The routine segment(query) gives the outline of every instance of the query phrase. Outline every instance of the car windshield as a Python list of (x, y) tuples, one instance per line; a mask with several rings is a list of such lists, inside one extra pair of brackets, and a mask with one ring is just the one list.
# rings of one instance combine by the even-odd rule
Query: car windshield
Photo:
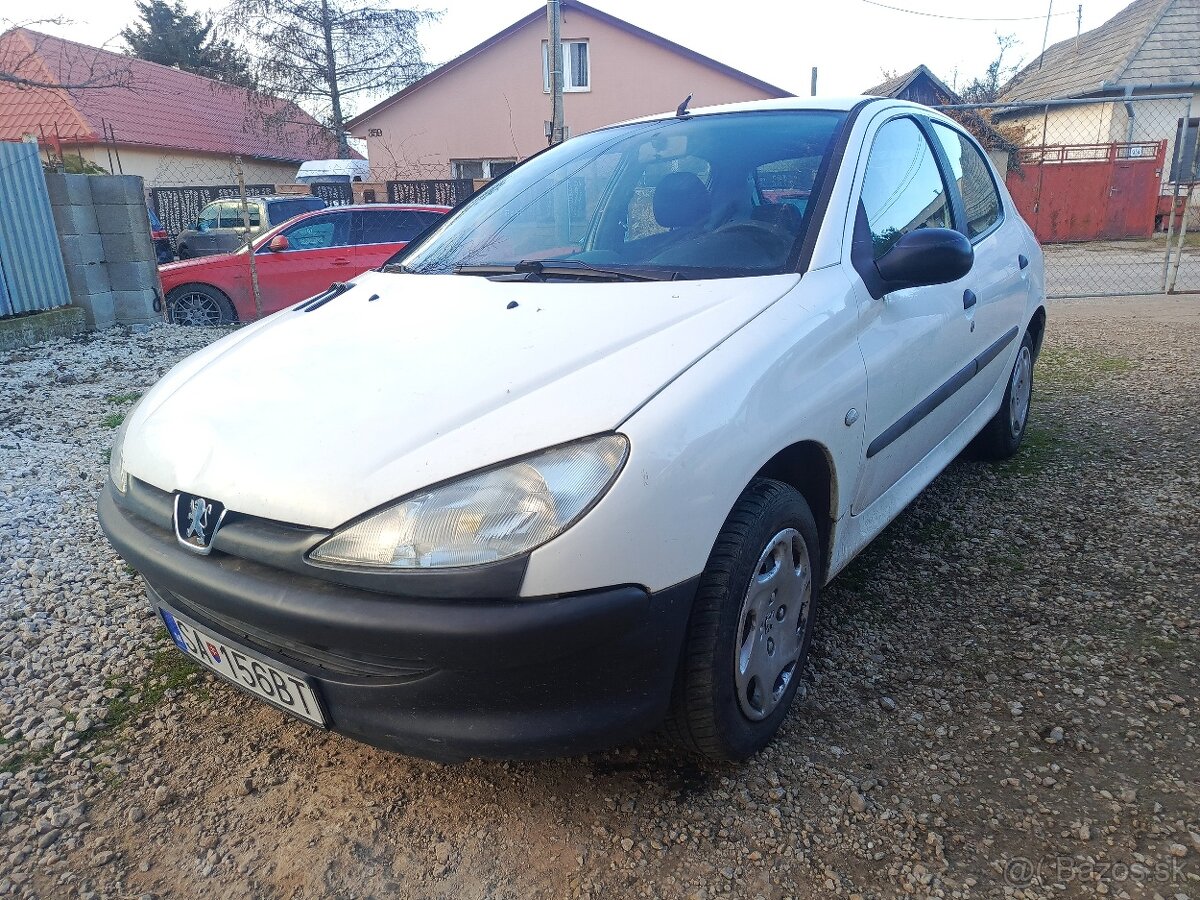
[(490, 186), (428, 235), (392, 261), (391, 269), (421, 274), (499, 275), (514, 273), (532, 280), (555, 278), (648, 278), (733, 277), (782, 273), (793, 267), (812, 216), (810, 201), (826, 171), (831, 144), (846, 114), (832, 111), (794, 110), (708, 114), (614, 127), (577, 137), (533, 158)]

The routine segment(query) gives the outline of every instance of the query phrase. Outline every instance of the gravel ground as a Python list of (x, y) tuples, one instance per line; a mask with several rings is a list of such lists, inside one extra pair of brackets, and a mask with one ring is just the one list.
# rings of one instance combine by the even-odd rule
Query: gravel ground
[(56, 342), (0, 359), (0, 895), (67, 897), (669, 898), (862, 896), (1200, 898), (1200, 750), (1197, 746), (1200, 576), (1195, 562), (1200, 518), (1195, 423), (1200, 413), (1200, 306), (1194, 299), (1055, 302), (1037, 380), (1033, 424), (1022, 454), (1002, 466), (961, 459), (937, 480), (827, 592), (806, 685), (780, 740), (748, 765), (717, 767), (684, 763), (654, 741), (584, 758), (522, 764), (474, 762), (450, 767), (389, 755), (292, 721), (190, 667), (146, 610), (136, 579), (103, 541), (93, 515), (107, 448), (120, 414), (169, 365), (216, 334), (163, 327), (145, 335)]

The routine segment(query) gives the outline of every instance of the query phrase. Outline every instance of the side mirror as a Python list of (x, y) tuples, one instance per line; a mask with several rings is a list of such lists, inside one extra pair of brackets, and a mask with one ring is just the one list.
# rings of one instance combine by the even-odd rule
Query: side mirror
[(289, 250), (289, 242), (286, 236), (280, 234), (272, 238), (268, 245), (269, 252), (279, 252)]
[(944, 284), (958, 280), (970, 272), (974, 259), (973, 247), (964, 235), (955, 230), (943, 228), (923, 228), (907, 233), (885, 254), (874, 263), (888, 290)]
[(202, 220), (197, 220), (192, 224), (192, 229), (198, 232), (202, 233), (206, 231), (207, 227)]

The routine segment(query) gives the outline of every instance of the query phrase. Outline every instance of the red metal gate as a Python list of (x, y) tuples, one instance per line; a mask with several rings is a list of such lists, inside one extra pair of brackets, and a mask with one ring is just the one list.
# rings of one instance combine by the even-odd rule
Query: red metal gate
[(1017, 207), (1042, 243), (1101, 240), (1146, 239), (1152, 237), (1167, 141), (1154, 142), (1050, 146), (1024, 149), (1019, 152), (1020, 169), (1009, 172), (1005, 181)]

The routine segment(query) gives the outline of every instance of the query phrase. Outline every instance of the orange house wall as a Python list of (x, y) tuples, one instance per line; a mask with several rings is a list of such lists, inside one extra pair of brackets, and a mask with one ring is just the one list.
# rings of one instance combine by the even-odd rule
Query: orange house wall
[[(545, 147), (544, 122), (550, 118), (550, 97), (542, 88), (541, 45), (548, 31), (540, 18), (360, 123), (353, 134), (366, 140), (374, 180), (451, 177), (451, 159), (524, 158)], [(589, 45), (591, 91), (564, 94), (565, 121), (574, 135), (634, 117), (672, 110), (691, 92), (693, 107), (761, 99), (776, 96), (574, 9), (564, 13), (562, 40), (588, 39)], [(372, 128), (383, 132), (371, 138)]]

